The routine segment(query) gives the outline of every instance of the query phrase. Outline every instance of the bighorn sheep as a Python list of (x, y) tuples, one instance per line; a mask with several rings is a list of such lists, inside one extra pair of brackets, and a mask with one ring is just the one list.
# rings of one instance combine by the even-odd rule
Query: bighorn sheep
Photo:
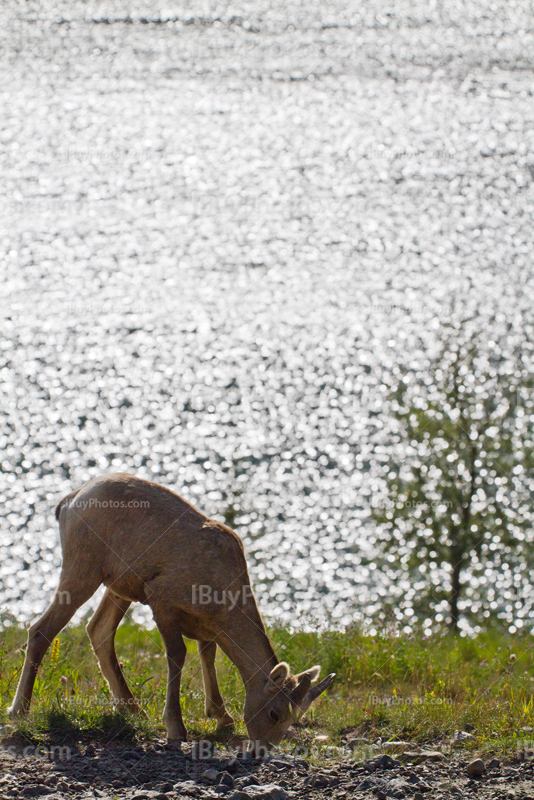
[(149, 604), (165, 645), (168, 664), (168, 680), (164, 718), (169, 740), (186, 740), (187, 734), (180, 707), (180, 680), (186, 652), (183, 636), (197, 639), (206, 697), (205, 709), (207, 716), (216, 718), (218, 728), (233, 724), (219, 690), (214, 663), (218, 645), (239, 669), (246, 691), (244, 718), (253, 748), (269, 747), (280, 742), (293, 720), (298, 718), (331, 683), (334, 673), (313, 687), (321, 668), (316, 665), (294, 676), (285, 662), (279, 663), (266, 633), (251, 587), (242, 543), (237, 534), (223, 524), (211, 520), (170, 489), (123, 473), (95, 478), (63, 499), (56, 508), (63, 558), (59, 584), (53, 603), (39, 620), (30, 627), (24, 666), (10, 713), (15, 716), (28, 711), (37, 670), (52, 640), (103, 582), (107, 589), (101, 602), (86, 628), (118, 710), (140, 710), (127, 684), (114, 649), (114, 633), (132, 601)]

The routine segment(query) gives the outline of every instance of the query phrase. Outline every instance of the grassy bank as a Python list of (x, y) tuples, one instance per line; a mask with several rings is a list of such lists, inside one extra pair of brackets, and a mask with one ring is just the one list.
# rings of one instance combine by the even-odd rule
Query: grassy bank
[[(532, 693), (534, 677), (534, 640), (529, 635), (513, 636), (495, 632), (484, 634), (474, 640), (443, 635), (428, 638), (385, 635), (372, 637), (354, 629), (346, 633), (330, 632), (321, 634), (274, 629), (270, 632), (279, 658), (288, 661), (296, 672), (320, 662), (324, 674), (336, 671), (337, 677), (332, 689), (319, 700), (296, 731), (296, 737), (282, 746), (291, 751), (296, 744), (313, 749), (319, 759), (330, 751), (326, 748), (350, 745), (350, 738), (402, 740), (446, 750), (455, 730), (470, 731), (474, 737), (466, 746), (469, 751), (513, 757), (534, 738), (534, 719)], [(119, 628), (116, 639), (117, 652), (133, 692), (141, 700), (147, 718), (126, 719), (113, 711), (108, 691), (82, 626), (65, 629), (47, 654), (36, 685), (30, 718), (14, 727), (32, 740), (53, 741), (160, 737), (165, 735), (161, 719), (165, 692), (166, 667), (161, 640), (157, 630), (147, 631), (128, 621)], [(195, 642), (189, 642), (182, 692), (184, 717), (191, 737), (217, 739), (214, 723), (204, 718), (201, 671)], [(10, 725), (5, 712), (15, 690), (22, 663), (25, 631), (8, 627), (0, 636), (0, 684), (3, 724)], [(218, 666), (221, 690), (231, 714), (239, 721), (234, 734), (247, 735), (242, 721), (243, 689), (238, 673), (222, 654)], [(227, 741), (229, 734), (220, 734), (221, 741)]]

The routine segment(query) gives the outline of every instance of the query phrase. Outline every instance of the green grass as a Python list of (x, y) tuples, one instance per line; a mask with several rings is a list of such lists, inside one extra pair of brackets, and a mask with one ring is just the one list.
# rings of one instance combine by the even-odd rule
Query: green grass
[[(348, 733), (372, 740), (408, 740), (418, 745), (444, 748), (456, 730), (472, 730), (475, 738), (467, 747), (468, 751), (514, 757), (524, 740), (534, 740), (534, 712), (532, 694), (534, 683), (534, 639), (528, 635), (510, 635), (493, 631), (472, 639), (444, 635), (422, 638), (385, 634), (372, 637), (360, 631), (316, 633), (271, 629), (270, 634), (279, 658), (287, 661), (296, 672), (320, 662), (323, 674), (338, 673), (331, 690), (316, 702), (296, 732), (296, 738), (283, 744), (290, 752), (297, 744), (315, 748), (315, 757), (320, 759), (328, 747), (343, 746)], [(164, 736), (162, 717), (167, 669), (159, 632), (144, 630), (127, 620), (117, 631), (116, 648), (130, 686), (146, 712), (144, 719), (117, 715), (82, 626), (68, 628), (59, 635), (59, 647), (49, 649), (37, 679), (30, 716), (12, 728), (5, 711), (13, 697), (22, 664), (25, 630), (9, 627), (0, 634), (0, 664), (1, 722), (8, 728), (35, 742), (146, 739)], [(215, 723), (204, 718), (201, 671), (195, 643), (188, 641), (188, 655), (182, 685), (182, 708), (191, 738), (215, 738)], [(244, 692), (237, 670), (220, 654), (218, 664), (221, 690), (230, 712), (238, 720), (235, 734), (247, 736), (242, 720)]]

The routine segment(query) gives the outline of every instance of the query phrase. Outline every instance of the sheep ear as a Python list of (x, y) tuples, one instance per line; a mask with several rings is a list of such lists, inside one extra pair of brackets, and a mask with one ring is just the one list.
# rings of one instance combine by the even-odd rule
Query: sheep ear
[(265, 687), (267, 693), (279, 691), (283, 686), (289, 677), (290, 675), (290, 668), (286, 662), (279, 662), (271, 671)]
[(321, 669), (321, 665), (316, 665), (304, 671), (295, 676), (299, 682), (304, 676), (308, 676), (313, 683), (319, 676)]

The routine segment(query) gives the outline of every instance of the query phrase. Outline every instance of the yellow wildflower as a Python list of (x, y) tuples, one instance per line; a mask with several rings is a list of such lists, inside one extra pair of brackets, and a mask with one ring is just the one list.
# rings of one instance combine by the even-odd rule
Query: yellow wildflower
[(52, 645), (51, 657), (51, 661), (54, 663), (58, 662), (59, 657), (60, 643), (58, 638), (55, 638)]

